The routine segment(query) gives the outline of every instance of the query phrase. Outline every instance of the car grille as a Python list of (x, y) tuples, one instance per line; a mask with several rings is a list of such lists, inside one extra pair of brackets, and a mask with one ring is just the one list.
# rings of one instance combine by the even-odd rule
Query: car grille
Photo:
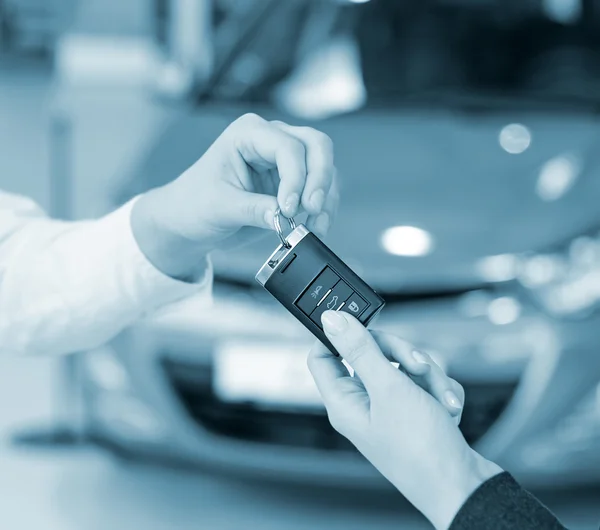
[[(333, 451), (355, 451), (354, 447), (331, 427), (324, 412), (301, 410), (278, 410), (251, 402), (237, 403), (225, 403), (212, 391), (212, 369), (210, 365), (202, 365), (164, 359), (163, 366), (175, 394), (192, 419), (203, 428), (216, 435), (258, 443)], [(483, 436), (496, 421), (509, 403), (518, 384), (505, 382), (464, 383), (467, 399), (460, 428), (469, 443), (473, 443)]]
[(326, 415), (318, 411), (268, 409), (252, 402), (236, 403), (227, 403), (218, 398), (212, 390), (212, 370), (210, 366), (174, 362), (169, 360), (162, 363), (176, 395), (192, 419), (210, 432), (223, 436), (260, 443), (340, 451), (355, 451), (354, 447), (331, 427)]

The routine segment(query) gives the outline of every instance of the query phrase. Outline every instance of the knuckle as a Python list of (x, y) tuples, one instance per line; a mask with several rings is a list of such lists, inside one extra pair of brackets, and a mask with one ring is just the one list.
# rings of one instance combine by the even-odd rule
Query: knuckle
[(326, 134), (317, 130), (317, 142), (321, 145), (322, 149), (328, 153), (328, 154), (333, 155), (334, 149), (334, 144), (332, 139)]
[[(303, 167), (306, 159), (306, 150), (303, 143), (293, 137), (281, 138), (280, 149), (281, 155), (287, 159), (288, 163), (293, 163), (299, 167)], [(293, 182), (292, 185), (299, 185), (301, 182)], [(296, 179), (300, 179), (300, 175), (296, 175)]]
[(350, 345), (347, 351), (347, 356), (349, 360), (355, 362), (363, 357), (368, 354), (369, 344), (367, 337), (363, 334), (355, 334), (353, 333), (348, 335), (348, 341)]
[(262, 210), (259, 204), (255, 202), (248, 202), (246, 206), (246, 214), (247, 218), (256, 221), (262, 220)]
[(306, 150), (304, 145), (301, 141), (297, 139), (292, 137), (288, 137), (288, 146), (291, 151), (298, 156), (300, 156), (304, 157), (306, 153)]
[(333, 156), (334, 145), (333, 140), (325, 133), (321, 131), (309, 127), (305, 127), (304, 129), (306, 136), (311, 138), (312, 143), (328, 155)]
[(259, 124), (264, 122), (263, 118), (258, 115), (254, 113), (246, 113), (237, 119), (235, 123), (243, 125), (254, 125)]

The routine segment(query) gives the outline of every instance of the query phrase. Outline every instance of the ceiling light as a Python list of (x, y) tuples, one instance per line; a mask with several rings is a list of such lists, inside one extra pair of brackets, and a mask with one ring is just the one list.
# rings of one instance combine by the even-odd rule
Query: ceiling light
[(521, 124), (514, 123), (503, 127), (499, 135), (499, 142), (501, 147), (507, 152), (511, 154), (520, 154), (527, 150), (531, 143), (531, 133), (527, 127)]
[(354, 39), (347, 37), (339, 37), (308, 55), (290, 77), (279, 85), (274, 94), (276, 101), (288, 112), (304, 119), (315, 120), (323, 119), (336, 115), (355, 111), (361, 108), (367, 101), (367, 91), (364, 83), (360, 61), (360, 51)]
[(583, 14), (583, 4), (582, 0), (542, 0), (542, 6), (543, 10), (548, 18), (558, 23), (565, 24), (575, 24), (580, 20)]
[(388, 253), (399, 256), (414, 257), (424, 256), (430, 253), (433, 248), (433, 238), (430, 233), (422, 229), (412, 226), (395, 226), (384, 231), (381, 237), (381, 243), (383, 247)]

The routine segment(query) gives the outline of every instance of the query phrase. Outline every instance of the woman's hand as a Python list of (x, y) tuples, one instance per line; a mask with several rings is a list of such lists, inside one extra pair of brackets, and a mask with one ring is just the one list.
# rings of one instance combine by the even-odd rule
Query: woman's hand
[(201, 257), (213, 249), (234, 246), (249, 240), (256, 235), (259, 229), (272, 229), (274, 213), (279, 206), (288, 218), (304, 211), (308, 213), (307, 226), (322, 237), (326, 234), (337, 209), (338, 195), (332, 141), (324, 134), (308, 127), (295, 127), (279, 122), (269, 122), (253, 114), (248, 114), (233, 122), (198, 161), (177, 179), (167, 185), (144, 194), (135, 204), (132, 215), (132, 225), (135, 237), (141, 249), (157, 268), (174, 277), (191, 277)]
[[(351, 377), (342, 362), (318, 342), (309, 355), (309, 367), (321, 394), (333, 427), (352, 442), (363, 455), (416, 507), (439, 529), (448, 528), (457, 512), (473, 491), (483, 482), (502, 471), (498, 466), (486, 460), (471, 449), (456, 425), (464, 398), (462, 387), (455, 381), (447, 377), (429, 356), (415, 350), (407, 343), (390, 335), (369, 332), (354, 318), (346, 313), (327, 311), (322, 316), (325, 333), (338, 352), (355, 371), (356, 377)], [(395, 368), (389, 360), (399, 363), (404, 372)]]

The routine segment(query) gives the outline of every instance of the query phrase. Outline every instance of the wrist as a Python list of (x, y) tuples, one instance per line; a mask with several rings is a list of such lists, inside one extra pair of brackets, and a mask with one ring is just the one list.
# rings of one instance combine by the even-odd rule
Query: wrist
[(438, 483), (442, 487), (437, 490), (439, 494), (432, 504), (429, 513), (424, 513), (437, 530), (447, 530), (451, 525), (457, 514), (470, 497), (482, 484), (503, 471), (497, 464), (488, 460), (469, 447), (465, 458), (444, 475)]
[(210, 250), (197, 242), (191, 240), (171, 230), (166, 223), (162, 222), (157, 214), (160, 210), (161, 197), (157, 196), (159, 190), (152, 190), (138, 197), (133, 206), (131, 214), (131, 228), (135, 239), (140, 249), (153, 266), (166, 275), (182, 281), (196, 281), (204, 269), (207, 256)]

